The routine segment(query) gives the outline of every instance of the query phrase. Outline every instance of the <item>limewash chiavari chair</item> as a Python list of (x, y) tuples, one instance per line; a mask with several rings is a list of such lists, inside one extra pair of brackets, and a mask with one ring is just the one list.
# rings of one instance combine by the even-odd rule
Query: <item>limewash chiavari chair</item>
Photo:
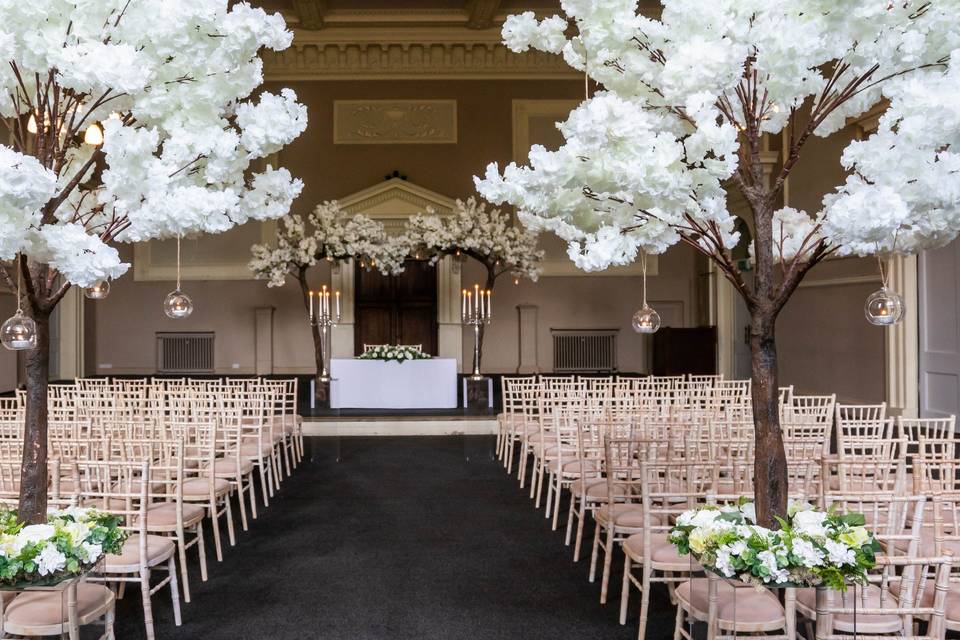
[(832, 425), (834, 421), (836, 398), (836, 394), (824, 395), (797, 395), (791, 394), (789, 401), (781, 405), (781, 419), (785, 422), (803, 424), (823, 424)]
[(601, 582), (600, 603), (606, 603), (613, 558), (617, 545), (629, 536), (643, 531), (643, 507), (640, 502), (642, 481), (640, 463), (646, 456), (640, 451), (641, 445), (637, 440), (608, 438), (606, 442), (603, 468), (608, 487), (606, 501), (593, 512), (595, 527), (589, 581), (594, 583), (600, 551), (604, 554)]
[(921, 437), (937, 439), (956, 439), (956, 416), (951, 416), (947, 418), (897, 418), (901, 436), (907, 438), (912, 445), (919, 442)]
[(859, 423), (883, 421), (887, 417), (886, 413), (887, 407), (886, 402), (879, 404), (858, 405), (838, 404), (835, 405), (836, 420), (838, 427), (847, 423)]
[(284, 385), (280, 381), (262, 380), (259, 387), (267, 394), (266, 417), (271, 433), (271, 440), (273, 444), (273, 451), (272, 455), (274, 462), (276, 481), (277, 485), (282, 482), (285, 476), (289, 477), (292, 472), (291, 461), (289, 455), (288, 441), (289, 437), (284, 427)]
[[(876, 568), (868, 572), (869, 582), (866, 599), (859, 593), (863, 588), (855, 587), (844, 593), (833, 590), (822, 590), (823, 597), (816, 605), (816, 639), (821, 640), (834, 640), (849, 639), (851, 633), (868, 638), (884, 635), (910, 638), (914, 640), (943, 640), (944, 634), (952, 556), (946, 555), (940, 557), (882, 556), (876, 557)], [(926, 575), (931, 577), (933, 596), (929, 604), (919, 606), (917, 594), (927, 590), (923, 587)], [(920, 635), (914, 622), (919, 619), (927, 620), (926, 632)]]
[(571, 441), (561, 442), (558, 435), (564, 416), (565, 403), (583, 402), (583, 393), (579, 390), (556, 388), (542, 390), (538, 397), (539, 431), (531, 436), (533, 455), (533, 466), (534, 474), (531, 484), (531, 498), (535, 498), (535, 507), (539, 508), (543, 491), (543, 486), (550, 463), (558, 457), (564, 449), (570, 454), (575, 453), (576, 445)]
[[(602, 407), (599, 403), (591, 406), (590, 391), (583, 396), (576, 394), (557, 403), (553, 410), (554, 414), (555, 447), (544, 452), (543, 456), (549, 471), (546, 513), (546, 517), (552, 517), (552, 531), (557, 529), (563, 488), (569, 489), (577, 480), (599, 477), (601, 470), (597, 460), (586, 456), (582, 448), (582, 431), (589, 429), (594, 419), (602, 417)], [(604, 396), (605, 390), (595, 394), (599, 397)]]
[[(127, 583), (139, 583), (140, 587), (146, 635), (148, 640), (155, 638), (152, 603), (152, 596), (164, 587), (169, 586), (175, 625), (181, 626), (181, 614), (176, 562), (176, 544), (172, 538), (149, 533), (151, 496), (150, 492), (151, 462), (148, 457), (137, 461), (79, 461), (72, 464), (72, 481), (78, 501), (82, 505), (119, 516), (123, 519), (123, 528), (132, 532), (119, 553), (105, 556), (103, 567), (103, 578), (94, 579), (119, 584), (121, 597)], [(152, 575), (154, 570), (165, 570), (167, 575), (152, 585)]]
[(516, 422), (523, 420), (522, 404), (520, 400), (519, 390), (526, 386), (538, 386), (534, 377), (521, 377), (503, 376), (501, 388), (502, 412), (497, 416), (498, 430), (496, 445), (497, 458), (507, 467), (508, 441), (518, 435), (515, 431), (517, 427)]
[(249, 498), (251, 517), (257, 519), (257, 510), (255, 486), (253, 478), (254, 466), (252, 461), (239, 455), (243, 434), (242, 411), (238, 397), (226, 396), (214, 391), (207, 394), (207, 405), (216, 424), (216, 458), (213, 465), (215, 477), (225, 479), (230, 483), (232, 489), (237, 495), (242, 527), (244, 531), (248, 530), (247, 510), (245, 501)]
[(237, 455), (251, 462), (259, 473), (263, 503), (265, 507), (269, 505), (269, 498), (274, 492), (275, 477), (273, 455), (274, 450), (270, 426), (265, 420), (266, 400), (265, 394), (249, 391), (238, 394), (238, 402), (241, 418), (241, 440)]
[(216, 477), (215, 466), (217, 453), (216, 444), (217, 435), (215, 422), (190, 422), (188, 423), (171, 423), (167, 425), (170, 435), (176, 440), (184, 440), (184, 465), (183, 498), (186, 502), (199, 504), (204, 506), (210, 519), (217, 560), (223, 560), (220, 526), (220, 516), (225, 517), (230, 545), (235, 547), (235, 534), (230, 496), (231, 486), (228, 480)]
[[(690, 557), (681, 557), (668, 537), (673, 521), (682, 513), (703, 503), (707, 494), (713, 489), (718, 471), (716, 464), (695, 462), (641, 462), (641, 500), (644, 526), (641, 533), (630, 535), (621, 543), (625, 558), (620, 607), (620, 624), (626, 623), (631, 585), (640, 590), (639, 640), (644, 640), (648, 616), (650, 592), (653, 583), (665, 583), (672, 594), (675, 585), (688, 579), (690, 573), (702, 570)], [(641, 577), (634, 575), (634, 566), (640, 567)]]
[(175, 542), (180, 562), (181, 580), (184, 601), (189, 603), (191, 599), (187, 561), (187, 552), (192, 546), (197, 546), (202, 581), (208, 581), (203, 529), (205, 510), (202, 506), (185, 501), (183, 495), (183, 483), (185, 478), (183, 442), (170, 440), (128, 440), (115, 444), (124, 447), (123, 459), (130, 461), (150, 459), (149, 475), (145, 481), (148, 485), (149, 496), (147, 533), (169, 536)]
[[(849, 493), (828, 493), (824, 498), (824, 508), (837, 508), (843, 513), (861, 513), (888, 558), (916, 558), (920, 548), (920, 535), (923, 525), (926, 497), (922, 495), (903, 496), (891, 491), (858, 491)], [(868, 585), (853, 588), (841, 598), (845, 606), (854, 607), (851, 597), (856, 597), (857, 614), (837, 616), (831, 621), (832, 629), (846, 633), (877, 634), (897, 633), (902, 630), (895, 614), (879, 613), (879, 609), (894, 600), (889, 592), (889, 580), (894, 577), (889, 567), (895, 566), (881, 563), (878, 557), (878, 568), (868, 573)], [(796, 602), (797, 610), (807, 622), (817, 621), (819, 605), (815, 588), (797, 589)]]
[(284, 390), (283, 400), (284, 430), (290, 433), (295, 463), (294, 467), (298, 466), (304, 457), (304, 447), (302, 421), (297, 411), (298, 391), (298, 378), (290, 378), (282, 381)]

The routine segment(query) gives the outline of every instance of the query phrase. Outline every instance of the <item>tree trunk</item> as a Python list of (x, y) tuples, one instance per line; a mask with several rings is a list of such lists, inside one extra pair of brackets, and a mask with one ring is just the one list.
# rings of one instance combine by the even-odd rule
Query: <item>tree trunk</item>
[(779, 391), (777, 371), (777, 354), (775, 340), (775, 314), (758, 310), (752, 313), (750, 339), (752, 378), (752, 398), (755, 432), (755, 502), (758, 525), (777, 529), (775, 516), (786, 517), (788, 482), (786, 460), (779, 417)]
[(48, 392), (50, 336), (49, 331), (49, 311), (35, 311), (31, 314), (36, 324), (37, 336), (37, 347), (26, 352), (26, 401), (25, 426), (19, 500), (19, 517), (24, 523), (35, 524), (46, 522), (48, 477), (47, 466)]

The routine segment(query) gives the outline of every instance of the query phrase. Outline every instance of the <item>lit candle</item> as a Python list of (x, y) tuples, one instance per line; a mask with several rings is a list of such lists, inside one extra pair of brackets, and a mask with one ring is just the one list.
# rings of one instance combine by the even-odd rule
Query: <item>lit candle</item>
[(474, 303), (476, 304), (475, 311), (478, 316), (482, 316), (482, 299), (478, 284), (475, 284), (474, 291), (474, 295), (473, 299), (477, 302)]
[(336, 303), (336, 315), (339, 322), (339, 320), (341, 315), (340, 302), (340, 291), (336, 291), (335, 297)]
[(313, 300), (314, 293), (312, 290), (308, 292), (309, 302), (308, 307), (309, 305), (309, 318), (312, 323), (314, 315), (314, 311)]
[(467, 315), (467, 310), (466, 306), (467, 300), (467, 293), (466, 289), (462, 289), (462, 309), (461, 316), (462, 320), (465, 320)]
[(490, 319), (492, 312), (492, 291), (488, 289), (486, 293), (487, 297), (487, 307), (486, 305), (487, 318)]
[(467, 304), (468, 316), (472, 318), (473, 312), (473, 306), (472, 293), (468, 291), (466, 295), (467, 295)]

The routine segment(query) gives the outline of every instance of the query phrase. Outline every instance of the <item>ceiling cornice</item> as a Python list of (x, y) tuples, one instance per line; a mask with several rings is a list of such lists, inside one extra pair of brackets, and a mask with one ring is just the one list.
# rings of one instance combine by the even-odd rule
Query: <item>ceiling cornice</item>
[(462, 25), (392, 25), (388, 27), (358, 26), (333, 26), (332, 12), (326, 20), (327, 27), (314, 31), (296, 29), (292, 47), (282, 52), (265, 51), (262, 55), (266, 80), (274, 81), (376, 79), (576, 79), (580, 75), (564, 63), (562, 57), (553, 54), (531, 51), (521, 54), (509, 51), (502, 43), (499, 28), (471, 29)]

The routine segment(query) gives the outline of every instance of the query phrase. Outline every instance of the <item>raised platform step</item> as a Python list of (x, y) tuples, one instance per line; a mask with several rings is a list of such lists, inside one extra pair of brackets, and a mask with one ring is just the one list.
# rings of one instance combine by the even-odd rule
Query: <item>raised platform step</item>
[(453, 435), (492, 435), (497, 433), (497, 421), (495, 415), (412, 415), (404, 412), (392, 415), (352, 415), (303, 417), (303, 433), (308, 436), (430, 436)]

